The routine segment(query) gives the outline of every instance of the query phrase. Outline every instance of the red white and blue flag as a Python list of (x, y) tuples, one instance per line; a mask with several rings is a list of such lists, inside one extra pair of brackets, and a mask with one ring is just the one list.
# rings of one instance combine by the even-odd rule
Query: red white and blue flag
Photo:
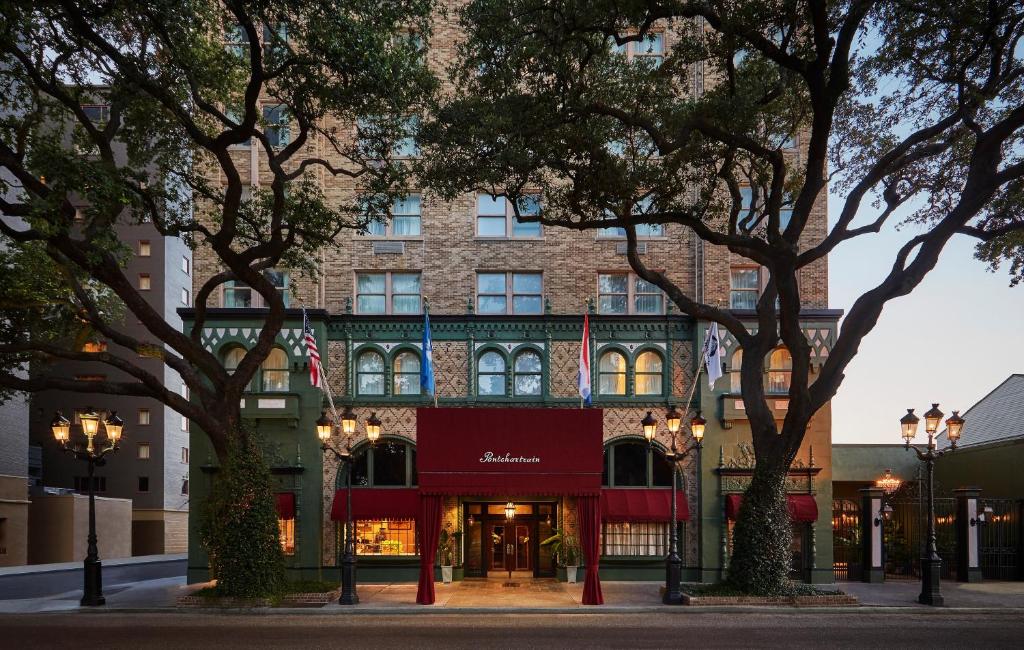
[(303, 308), (303, 331), (306, 350), (309, 358), (310, 378), (310, 386), (318, 388), (322, 388), (323, 373), (320, 355), (313, 330), (308, 319), (305, 308)]
[(588, 406), (591, 406), (591, 381), (589, 333), (589, 317), (586, 313), (584, 317), (583, 333), (579, 358), (578, 388), (581, 402)]

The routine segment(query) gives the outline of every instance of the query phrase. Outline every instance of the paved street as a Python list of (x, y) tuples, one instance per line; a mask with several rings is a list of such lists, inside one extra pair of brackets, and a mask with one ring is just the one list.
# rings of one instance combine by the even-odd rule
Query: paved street
[(13, 648), (179, 648), (304, 647), (417, 648), (421, 647), (482, 648), (586, 647), (590, 648), (675, 647), (893, 647), (897, 648), (972, 647), (999, 648), (1019, 647), (1024, 621), (1019, 614), (898, 611), (882, 614), (855, 612), (834, 614), (799, 612), (733, 613), (704, 613), (678, 610), (664, 614), (552, 614), (548, 615), (446, 614), (419, 616), (307, 616), (204, 614), (124, 614), (84, 613), (0, 617), (1, 646)]

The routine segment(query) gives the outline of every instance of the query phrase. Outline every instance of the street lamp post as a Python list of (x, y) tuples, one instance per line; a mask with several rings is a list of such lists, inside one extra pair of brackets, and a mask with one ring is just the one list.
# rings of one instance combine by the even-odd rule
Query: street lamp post
[[(694, 442), (693, 446), (680, 452), (677, 448), (676, 435), (679, 431), (682, 419), (680, 414), (673, 405), (666, 414), (666, 425), (671, 435), (670, 450), (664, 454), (671, 467), (671, 507), (669, 533), (669, 550), (666, 560), (666, 582), (663, 600), (664, 604), (682, 604), (682, 596), (680, 588), (682, 578), (682, 560), (678, 551), (677, 508), (677, 479), (678, 463), (692, 451), (696, 450), (699, 457), (706, 422), (699, 413), (691, 420), (690, 427)], [(657, 421), (649, 410), (641, 421), (644, 437), (652, 448), (657, 431)], [(698, 484), (700, 479), (698, 474)]]
[(66, 452), (87, 463), (87, 475), (89, 506), (89, 528), (87, 540), (87, 554), (84, 560), (84, 575), (83, 596), (80, 602), (81, 606), (98, 606), (106, 604), (102, 590), (102, 566), (98, 552), (95, 515), (95, 495), (94, 474), (95, 467), (105, 465), (107, 453), (118, 451), (124, 423), (114, 410), (103, 423), (109, 445), (101, 449), (95, 446), (101, 420), (99, 415), (90, 408), (79, 417), (86, 442), (85, 448), (70, 442), (70, 422), (58, 410), (51, 424), (51, 430), (56, 440)]
[(944, 414), (938, 408), (938, 403), (933, 403), (931, 408), (924, 415), (928, 439), (924, 450), (910, 444), (916, 434), (920, 419), (914, 413), (914, 409), (908, 409), (906, 414), (900, 419), (902, 436), (907, 450), (913, 448), (919, 460), (925, 464), (926, 471), (927, 531), (926, 549), (921, 560), (922, 588), (918, 601), (923, 604), (935, 606), (943, 606), (943, 598), (940, 591), (940, 578), (942, 562), (937, 550), (935, 523), (934, 480), (934, 467), (935, 461), (949, 451), (955, 450), (965, 421), (956, 410), (946, 421), (947, 437), (950, 442), (950, 448), (946, 450), (937, 450), (935, 437)]
[[(349, 406), (340, 416), (340, 428), (345, 437), (345, 446), (340, 450), (331, 445), (330, 441), (335, 425), (324, 411), (316, 422), (317, 433), (321, 443), (321, 448), (325, 454), (329, 452), (340, 462), (339, 471), (344, 469), (346, 477), (346, 515), (344, 547), (341, 563), (341, 578), (342, 588), (339, 600), (340, 605), (353, 605), (358, 604), (356, 569), (357, 565), (355, 549), (354, 524), (351, 493), (352, 489), (351, 477), (353, 464), (351, 440), (356, 428), (357, 418)], [(375, 444), (380, 435), (381, 422), (374, 412), (366, 423), (367, 438), (371, 445)]]

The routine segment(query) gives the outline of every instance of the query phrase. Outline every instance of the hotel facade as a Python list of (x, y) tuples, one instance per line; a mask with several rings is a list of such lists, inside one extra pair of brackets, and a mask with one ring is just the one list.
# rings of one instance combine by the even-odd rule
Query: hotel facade
[[(336, 406), (355, 411), (351, 496), (360, 582), (417, 582), (422, 563), (439, 569), (444, 553), (420, 557), (426, 531), (452, 540), (455, 580), (498, 575), (566, 579), (566, 571), (541, 542), (558, 531), (585, 542), (596, 535), (599, 552), (589, 566), (605, 580), (662, 580), (672, 524), (679, 528), (685, 580), (719, 581), (728, 570), (733, 522), (753, 465), (749, 428), (739, 391), (741, 349), (723, 332), (724, 374), (711, 389), (697, 369), (707, 325), (678, 312), (656, 288), (635, 276), (626, 260), (624, 234), (614, 229), (578, 232), (518, 222), (504, 199), (470, 193), (448, 202), (415, 189), (393, 205), (391, 219), (362, 233), (345, 231), (322, 256), (313, 279), (281, 268), (270, 273), (292, 310), (275, 348), (253, 380), (242, 409), (263, 438), (277, 496), (281, 542), (291, 578), (336, 575), (347, 508), (346, 477), (333, 456), (322, 453), (315, 425), (327, 403), (321, 390), (311, 387), (299, 306), (307, 307)], [(640, 244), (642, 259), (698, 299), (750, 319), (766, 273), (744, 258), (702, 242), (678, 224), (645, 228)], [(793, 577), (810, 582), (832, 582), (830, 412), (827, 406), (815, 416), (790, 474), (788, 487), (794, 531)], [(258, 294), (247, 287), (227, 284), (211, 306), (202, 333), (204, 344), (230, 368), (253, 343), (264, 320)], [(800, 282), (804, 302), (803, 325), (817, 364), (824, 361), (835, 338), (839, 312), (828, 308), (826, 259), (804, 269)], [(699, 408), (708, 422), (702, 448), (681, 460), (677, 521), (670, 522), (671, 468), (663, 453), (672, 445), (664, 415), (671, 406), (683, 411), (693, 390), (686, 424)], [(191, 500), (201, 504), (216, 477), (216, 458), (202, 430), (191, 428)], [(791, 359), (781, 347), (769, 356), (765, 380), (771, 406), (781, 421), (786, 411)], [(255, 142), (234, 148), (245, 182), (256, 188), (271, 181), (264, 158)], [(593, 405), (582, 409), (576, 381), (585, 312), (589, 317)], [(420, 392), (424, 308), (429, 306), (437, 402)], [(454, 54), (455, 28), (441, 23), (428, 44), (427, 61), (440, 72)], [(208, 579), (207, 559), (196, 533), (201, 506), (190, 508), (189, 581)], [(195, 252), (195, 288), (220, 269), (214, 255), (202, 249)], [(354, 181), (326, 176), (321, 179), (327, 197), (352, 195)], [(806, 230), (807, 243), (824, 237), (827, 218), (823, 199)], [(640, 422), (649, 411), (659, 422), (654, 444), (646, 443)], [(370, 445), (364, 425), (373, 415), (382, 421), (380, 439)], [(672, 46), (668, 32), (654, 46), (662, 53)], [(676, 446), (693, 444), (685, 423)], [(394, 155), (416, 156), (410, 142)], [(183, 309), (184, 327), (190, 328), (193, 311)], [(800, 141), (794, 140), (788, 155), (800, 156)], [(276, 106), (269, 99), (263, 110), (273, 117)], [(516, 507), (514, 519), (505, 517), (509, 501)], [(326, 143), (309, 143), (326, 157)]]

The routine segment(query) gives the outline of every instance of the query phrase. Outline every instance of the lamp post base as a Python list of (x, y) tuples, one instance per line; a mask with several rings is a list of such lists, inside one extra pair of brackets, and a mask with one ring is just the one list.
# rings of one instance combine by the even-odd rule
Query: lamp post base
[(677, 556), (670, 556), (666, 561), (666, 583), (662, 603), (669, 605), (681, 605), (683, 600), (682, 594), (680, 589), (682, 574), (682, 564), (681, 559)]
[(944, 600), (940, 591), (940, 583), (942, 560), (936, 557), (932, 558), (925, 557), (921, 559), (922, 584), (922, 590), (918, 598), (918, 602), (925, 605), (936, 606), (943, 606)]
[(84, 591), (83, 596), (80, 602), (80, 606), (101, 606), (105, 604), (105, 598), (102, 592), (102, 567), (100, 559), (84, 559)]
[(339, 600), (339, 605), (355, 605), (359, 603), (359, 599), (356, 590), (356, 563), (354, 557), (345, 557), (342, 561), (342, 591)]

